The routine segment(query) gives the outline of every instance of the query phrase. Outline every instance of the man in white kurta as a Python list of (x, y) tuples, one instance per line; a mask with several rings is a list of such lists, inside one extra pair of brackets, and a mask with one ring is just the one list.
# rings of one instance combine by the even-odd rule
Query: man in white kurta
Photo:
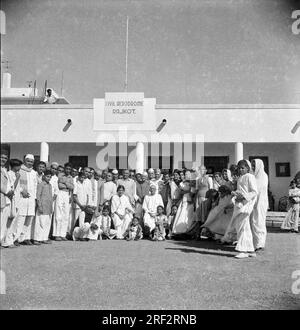
[(32, 245), (30, 239), (32, 238), (31, 231), (32, 222), (34, 218), (35, 214), (36, 201), (37, 183), (37, 173), (33, 170), (34, 158), (33, 154), (29, 154), (25, 156), (24, 163), (21, 167), (20, 172), (20, 206), (18, 212), (18, 216), (16, 222), (16, 226), (15, 230), (14, 239), (21, 243), (25, 245)]
[(144, 226), (148, 227), (151, 234), (151, 231), (155, 229), (155, 218), (157, 214), (157, 207), (160, 206), (164, 207), (163, 201), (161, 195), (156, 193), (156, 186), (152, 184), (150, 184), (150, 195), (146, 195), (144, 198), (143, 204), (144, 216)]
[(20, 202), (20, 173), (19, 173), (22, 163), (22, 161), (18, 159), (11, 159), (10, 162), (10, 166), (11, 170), (7, 172), (10, 183), (10, 184), (12, 190), (13, 188), (14, 194), (11, 200), (10, 222), (8, 223), (6, 239), (5, 241), (5, 245), (10, 246), (13, 244), (17, 246), (19, 245), (18, 242), (14, 242), (14, 236), (16, 225), (16, 224)]
[(128, 197), (124, 194), (124, 188), (123, 186), (119, 186), (117, 192), (117, 194), (112, 197), (111, 208), (111, 213), (114, 224), (114, 226), (117, 232), (117, 239), (124, 239), (124, 235), (132, 219), (132, 216), (134, 211), (132, 207)]
[(117, 193), (117, 188), (116, 184), (112, 181), (113, 178), (112, 173), (107, 173), (106, 176), (106, 182), (103, 183), (100, 188), (100, 199), (99, 204), (102, 205), (108, 202), (110, 202), (111, 198)]

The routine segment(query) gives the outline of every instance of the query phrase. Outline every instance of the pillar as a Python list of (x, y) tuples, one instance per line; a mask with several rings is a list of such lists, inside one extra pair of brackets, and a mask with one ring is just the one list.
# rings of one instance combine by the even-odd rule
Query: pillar
[(44, 161), (44, 162), (48, 163), (49, 159), (49, 146), (47, 142), (41, 142), (40, 149), (40, 161)]
[(236, 142), (235, 145), (235, 164), (236, 164), (241, 160), (243, 159), (243, 143), (241, 142)]
[(10, 89), (11, 87), (11, 74), (7, 72), (5, 73), (3, 73), (3, 81), (2, 88), (5, 89)]
[(144, 170), (144, 146), (143, 142), (137, 142), (136, 147), (136, 173), (142, 173)]
[[(300, 172), (300, 143), (296, 143), (295, 145), (294, 160), (295, 168), (294, 172), (296, 173), (291, 173), (292, 178), (293, 177), (299, 172)], [(293, 164), (292, 167), (293, 169)]]

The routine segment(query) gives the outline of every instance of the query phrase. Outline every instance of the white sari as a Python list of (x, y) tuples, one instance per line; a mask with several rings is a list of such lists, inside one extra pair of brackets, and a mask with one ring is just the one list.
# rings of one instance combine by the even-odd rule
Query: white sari
[(266, 239), (267, 232), (266, 227), (266, 216), (268, 208), (268, 177), (264, 170), (264, 162), (260, 159), (255, 159), (255, 171), (254, 173), (256, 181), (258, 193), (257, 199), (252, 212), (250, 219), (251, 229), (252, 231), (254, 248), (264, 248)]
[(192, 203), (191, 192), (190, 194), (191, 189), (190, 184), (187, 182), (183, 182), (181, 186), (184, 193), (182, 197), (181, 201), (178, 207), (178, 211), (177, 211), (173, 225), (172, 232), (174, 234), (183, 234), (188, 232), (191, 228), (192, 224), (195, 219), (194, 204)]
[[(117, 232), (117, 238), (119, 239), (123, 239), (126, 231), (132, 219), (132, 216), (134, 211), (132, 207), (128, 197), (125, 195), (120, 196), (115, 194), (112, 198), (111, 205), (111, 210), (112, 218), (114, 223), (115, 229)], [(123, 219), (120, 218), (118, 214), (123, 215)]]
[(236, 202), (236, 198), (233, 198), (234, 205), (234, 209), (232, 218), (228, 228), (222, 240), (224, 242), (232, 241), (231, 237), (234, 233), (235, 230), (237, 234), (237, 243), (236, 250), (240, 252), (254, 252), (253, 239), (252, 234), (250, 226), (250, 216), (253, 210), (257, 195), (257, 187), (255, 178), (251, 173), (247, 173), (239, 178), (237, 184), (237, 191), (241, 193), (244, 198), (244, 202)]

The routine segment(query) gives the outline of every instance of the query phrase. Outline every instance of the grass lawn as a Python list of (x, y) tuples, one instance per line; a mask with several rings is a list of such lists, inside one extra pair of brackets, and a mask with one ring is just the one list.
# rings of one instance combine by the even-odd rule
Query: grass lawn
[(1, 269), (6, 273), (6, 295), (0, 295), (2, 309), (300, 309), (300, 295), (292, 294), (292, 272), (300, 268), (300, 235), (279, 232), (275, 229), (268, 233), (266, 250), (255, 258), (240, 260), (233, 258), (235, 251), (231, 248), (222, 247), (210, 241), (177, 241), (153, 242), (145, 240), (134, 242), (120, 241), (72, 242), (55, 242), (51, 245), (33, 246), (23, 246), (13, 249), (1, 249)]

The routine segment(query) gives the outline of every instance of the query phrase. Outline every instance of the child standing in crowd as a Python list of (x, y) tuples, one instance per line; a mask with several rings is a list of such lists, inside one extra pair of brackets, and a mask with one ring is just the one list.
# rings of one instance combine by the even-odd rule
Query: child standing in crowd
[(37, 188), (37, 209), (35, 222), (34, 239), (34, 245), (46, 244), (50, 244), (49, 235), (51, 223), (51, 217), (53, 210), (53, 200), (52, 187), (50, 183), (51, 177), (51, 170), (45, 170), (43, 175), (42, 182), (38, 183)]
[(143, 238), (143, 234), (141, 225), (139, 223), (140, 219), (138, 217), (134, 216), (134, 217), (124, 237), (125, 237), (127, 241), (135, 240), (139, 240)]
[(166, 238), (169, 239), (171, 238), (172, 234), (172, 230), (174, 221), (176, 216), (177, 210), (178, 209), (177, 205), (173, 205), (171, 208), (171, 212), (169, 216), (168, 217), (168, 226), (166, 230)]
[(296, 185), (296, 181), (294, 180), (290, 182), (289, 197), (289, 207), (288, 212), (282, 224), (281, 229), (289, 231), (298, 233), (299, 219), (299, 214), (300, 192), (300, 184)]
[(165, 232), (164, 225), (168, 223), (168, 221), (167, 216), (163, 214), (164, 210), (163, 206), (158, 206), (157, 209), (157, 215), (155, 218), (155, 227), (153, 233), (152, 240), (155, 241), (160, 241), (165, 240)]

